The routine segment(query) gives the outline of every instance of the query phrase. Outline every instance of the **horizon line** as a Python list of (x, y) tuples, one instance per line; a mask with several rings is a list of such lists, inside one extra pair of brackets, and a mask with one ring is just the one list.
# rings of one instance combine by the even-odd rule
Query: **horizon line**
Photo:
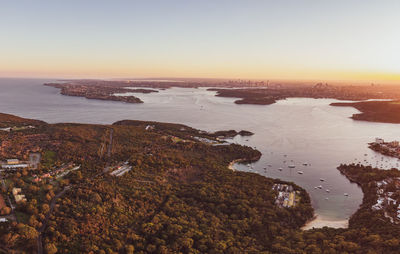
[(306, 78), (250, 78), (242, 77), (244, 78), (210, 77), (193, 77), (159, 76), (151, 76), (129, 77), (116, 77), (96, 76), (87, 75), (80, 77), (80, 75), (75, 75), (72, 77), (68, 75), (63, 77), (63, 75), (57, 76), (48, 76), (44, 75), (32, 76), (27, 75), (19, 76), (1, 76), (0, 74), (0, 79), (47, 79), (60, 81), (65, 80), (98, 80), (109, 81), (140, 80), (176, 80), (183, 80), (187, 81), (200, 80), (219, 81), (238, 80), (259, 82), (262, 81), (276, 82), (287, 83), (325, 83), (342, 84), (346, 83), (350, 84), (379, 85), (400, 85), (400, 81), (394, 80), (382, 80), (378, 81), (374, 80), (341, 79), (332, 79), (310, 78), (304, 79)]

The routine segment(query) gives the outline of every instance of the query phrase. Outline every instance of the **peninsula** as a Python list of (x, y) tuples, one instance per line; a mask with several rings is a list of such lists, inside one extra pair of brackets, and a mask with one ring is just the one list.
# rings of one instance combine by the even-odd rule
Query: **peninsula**
[(62, 83), (47, 83), (44, 85), (62, 89), (60, 93), (63, 95), (72, 96), (84, 97), (88, 99), (106, 100), (113, 101), (120, 101), (128, 103), (144, 103), (140, 99), (134, 96), (117, 96), (113, 94), (117, 93), (146, 93), (159, 92), (151, 89), (129, 89), (121, 87), (115, 86), (106, 86), (90, 85), (71, 83), (66, 84)]
[[(137, 253), (160, 252), (207, 253), (215, 251), (244, 252), (269, 249), (269, 244), (278, 240), (276, 233), (287, 230), (296, 231), (314, 214), (308, 194), (297, 185), (269, 179), (257, 174), (229, 170), (228, 165), (233, 161), (250, 162), (260, 159), (260, 152), (249, 147), (220, 142), (215, 135), (180, 124), (124, 120), (111, 125), (69, 124), (50, 124), (0, 113), (1, 127), (12, 126), (17, 128), (0, 131), (0, 158), (3, 169), (0, 176), (4, 179), (1, 197), (6, 201), (0, 203), (4, 223), (0, 223), (0, 243), (7, 252), (22, 250), (33, 253), (67, 252), (71, 253), (94, 252), (128, 252), (134, 249)], [(296, 196), (294, 207), (282, 207), (275, 205), (277, 193), (272, 188), (277, 183), (290, 185)]]
[(125, 96), (124, 93), (156, 93), (160, 91), (156, 89), (167, 89), (172, 87), (191, 88), (205, 87), (210, 91), (215, 91), (217, 97), (222, 97), (239, 98), (234, 103), (239, 104), (270, 105), (287, 98), (328, 98), (332, 99), (358, 101), (373, 99), (400, 99), (400, 89), (395, 86), (385, 85), (379, 86), (333, 85), (318, 83), (314, 85), (306, 84), (271, 84), (263, 82), (239, 82), (212, 80), (203, 80), (151, 81), (133, 81), (129, 80), (121, 81), (93, 80), (72, 80), (55, 83), (48, 83), (44, 85), (55, 87), (61, 89), (61, 94), (66, 95), (84, 97), (90, 99), (112, 100), (133, 103), (143, 103), (140, 99), (134, 96), (130, 95)]
[(389, 101), (368, 101), (349, 103), (332, 103), (331, 106), (339, 106), (354, 107), (362, 113), (353, 114), (351, 118), (355, 120), (368, 121), (372, 122), (395, 123), (400, 123), (400, 100), (391, 100)]
[(325, 98), (332, 99), (356, 101), (374, 99), (389, 99), (400, 98), (400, 90), (398, 87), (390, 86), (367, 86), (337, 85), (331, 85), (319, 83), (315, 85), (269, 85), (265, 87), (235, 88), (210, 88), (209, 91), (215, 91), (217, 92), (216, 96), (225, 97), (240, 98), (234, 102), (240, 104), (268, 105), (276, 103), (276, 101), (288, 98), (312, 98), (316, 99)]
[(376, 138), (374, 142), (369, 143), (369, 148), (375, 151), (388, 156), (395, 157), (400, 159), (400, 146), (399, 141), (394, 141), (386, 142), (382, 139), (380, 138)]
[(126, 120), (117, 122), (112, 125), (69, 124), (51, 124), (0, 113), (0, 152), (2, 187), (0, 195), (1, 216), (0, 231), (1, 251), (8, 252), (23, 250), (33, 253), (79, 253), (91, 251), (101, 253), (137, 253), (160, 252), (236, 253), (251, 252), (296, 253), (330, 252), (365, 253), (372, 250), (382, 253), (396, 253), (400, 245), (398, 209), (394, 205), (399, 203), (399, 171), (395, 169), (384, 171), (358, 165), (341, 165), (338, 169), (350, 179), (361, 186), (365, 196), (360, 209), (351, 217), (348, 229), (323, 228), (301, 231), (301, 227), (314, 216), (308, 194), (296, 184), (229, 169), (233, 161), (244, 163), (259, 160), (261, 153), (249, 147), (221, 142), (217, 138), (223, 134), (229, 136), (240, 132), (232, 131), (209, 133), (179, 124)]
[(363, 202), (359, 210), (349, 220), (350, 227), (361, 228), (367, 228), (376, 232), (382, 237), (395, 235), (400, 236), (400, 171), (396, 169), (386, 170), (381, 170), (367, 166), (351, 164), (352, 165), (340, 165), (338, 168), (339, 171), (352, 181), (356, 183), (362, 188), (364, 195)]

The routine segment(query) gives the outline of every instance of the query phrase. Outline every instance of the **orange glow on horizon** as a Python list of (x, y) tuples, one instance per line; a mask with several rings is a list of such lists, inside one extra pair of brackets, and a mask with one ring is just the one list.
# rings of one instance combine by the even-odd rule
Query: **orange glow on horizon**
[(242, 79), (265, 80), (307, 81), (347, 82), (398, 84), (400, 85), (400, 73), (396, 73), (351, 71), (336, 71), (285, 69), (281, 68), (253, 68), (216, 68), (216, 66), (209, 66), (212, 68), (202, 68), (198, 67), (193, 70), (192, 66), (181, 67), (175, 66), (161, 66), (152, 65), (151, 67), (139, 66), (113, 66), (113, 68), (99, 64), (95, 64), (89, 68), (80, 63), (71, 68), (66, 64), (61, 66), (43, 66), (38, 65), (34, 68), (25, 67), (18, 70), (8, 69), (1, 67), (0, 77), (33, 78), (99, 78), (103, 79), (126, 78), (148, 78), (152, 77), (173, 78), (189, 78)]

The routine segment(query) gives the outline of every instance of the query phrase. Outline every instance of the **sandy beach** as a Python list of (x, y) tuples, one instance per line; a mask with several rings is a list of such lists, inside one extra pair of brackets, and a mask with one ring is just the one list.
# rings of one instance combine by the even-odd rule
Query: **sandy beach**
[(348, 220), (329, 220), (319, 216), (316, 216), (315, 218), (304, 225), (301, 229), (304, 230), (308, 230), (314, 228), (321, 228), (327, 226), (327, 227), (338, 228), (348, 228)]
[(238, 162), (238, 160), (233, 160), (233, 161), (229, 163), (228, 168), (232, 170), (233, 171), (235, 171), (234, 164)]

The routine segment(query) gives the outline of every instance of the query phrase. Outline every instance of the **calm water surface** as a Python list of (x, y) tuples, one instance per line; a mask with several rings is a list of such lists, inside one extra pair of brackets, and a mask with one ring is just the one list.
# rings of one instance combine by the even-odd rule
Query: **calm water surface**
[[(358, 110), (350, 107), (330, 107), (330, 103), (337, 100), (295, 98), (281, 101), (270, 106), (246, 105), (237, 105), (233, 103), (234, 99), (214, 97), (214, 93), (204, 89), (174, 88), (160, 91), (156, 94), (133, 94), (146, 102), (142, 104), (130, 104), (119, 102), (98, 101), (60, 95), (58, 89), (41, 85), (47, 80), (9, 79), (0, 79), (0, 112), (8, 113), (29, 118), (40, 119), (50, 123), (71, 122), (110, 124), (118, 120), (127, 119), (148, 120), (181, 123), (197, 128), (210, 131), (231, 129), (252, 131), (256, 134), (251, 137), (237, 137), (233, 141), (255, 147), (263, 153), (261, 160), (251, 165), (235, 165), (238, 170), (255, 172), (266, 176), (294, 182), (307, 190), (310, 194), (316, 214), (327, 220), (336, 221), (345, 220), (356, 211), (362, 200), (362, 192), (358, 186), (350, 182), (335, 169), (342, 163), (359, 162), (385, 168), (397, 167), (398, 160), (380, 155), (368, 149), (367, 143), (372, 141), (378, 136), (388, 140), (400, 139), (400, 125), (354, 121), (348, 118)], [(313, 188), (322, 184), (323, 190)], [(287, 166), (292, 164), (297, 167), (292, 169)], [(304, 171), (301, 176), (297, 171)], [(321, 183), (320, 178), (326, 179)], [(302, 163), (309, 163), (305, 167)], [(331, 190), (328, 194), (325, 189)], [(343, 196), (348, 193), (348, 197)]]

